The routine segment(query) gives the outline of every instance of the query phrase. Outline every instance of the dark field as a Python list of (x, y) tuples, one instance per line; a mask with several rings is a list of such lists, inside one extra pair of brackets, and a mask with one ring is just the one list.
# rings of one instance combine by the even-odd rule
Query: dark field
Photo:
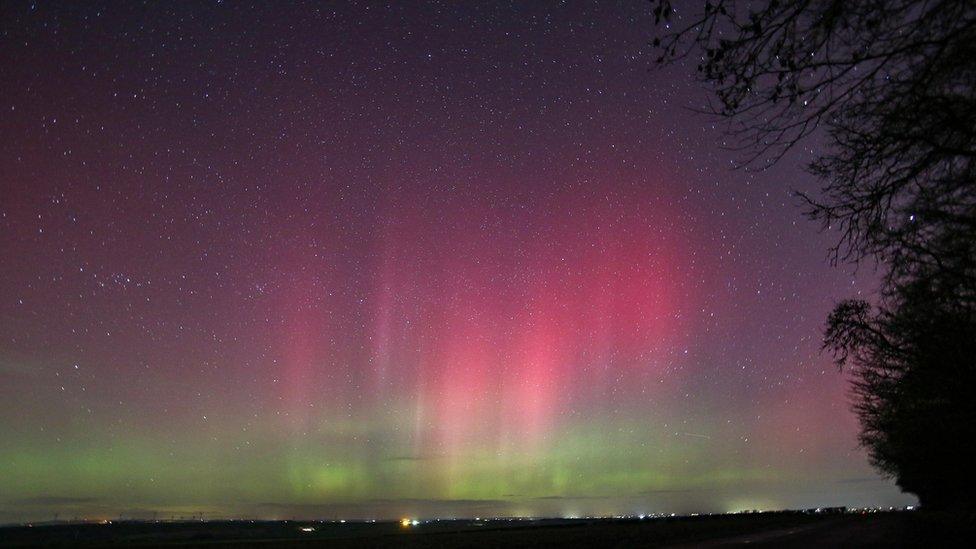
[[(940, 545), (971, 545), (974, 530), (972, 517), (910, 513), (893, 513), (822, 515), (783, 512), (773, 513), (631, 520), (593, 520), (435, 521), (404, 529), (397, 523), (323, 523), (302, 521), (264, 522), (237, 521), (219, 522), (70, 524), (1, 528), (0, 547), (60, 546), (107, 547), (331, 547), (342, 548), (383, 547), (626, 547), (755, 545), (797, 547), (851, 545), (884, 545), (907, 546), (936, 542)], [(315, 528), (310, 533), (301, 528)]]

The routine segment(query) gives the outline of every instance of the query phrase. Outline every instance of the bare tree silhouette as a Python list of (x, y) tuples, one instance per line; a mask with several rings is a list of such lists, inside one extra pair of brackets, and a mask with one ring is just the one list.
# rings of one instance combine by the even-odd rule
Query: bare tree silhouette
[(855, 409), (863, 424), (862, 441), (877, 466), (931, 507), (973, 500), (956, 490), (972, 455), (962, 448), (963, 441), (973, 441), (973, 405), (969, 403), (976, 378), (976, 130), (976, 3), (971, 0), (768, 0), (748, 2), (725, 0), (695, 2), (698, 11), (678, 11), (671, 0), (651, 1), (659, 35), (654, 40), (658, 63), (693, 62), (714, 98), (704, 111), (727, 120), (733, 149), (741, 153), (741, 166), (760, 169), (776, 162), (817, 130), (826, 146), (808, 168), (821, 181), (821, 188), (799, 192), (807, 214), (826, 228), (840, 229), (840, 237), (830, 253), (833, 261), (873, 261), (885, 274), (876, 304), (849, 300), (839, 304), (829, 318), (824, 346), (834, 351), (838, 364), (852, 368)]

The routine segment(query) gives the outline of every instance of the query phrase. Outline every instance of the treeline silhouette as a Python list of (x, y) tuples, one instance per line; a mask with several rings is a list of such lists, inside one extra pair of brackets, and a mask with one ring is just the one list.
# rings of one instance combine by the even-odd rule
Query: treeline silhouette
[(677, 11), (669, 0), (651, 1), (657, 32), (653, 42), (658, 64), (691, 63), (712, 92), (713, 102), (704, 111), (725, 120), (733, 149), (740, 152), (744, 168), (762, 168), (778, 161), (802, 141), (817, 131), (823, 150), (807, 168), (822, 184), (818, 190), (797, 192), (808, 216), (841, 235), (830, 255), (833, 261), (871, 262), (884, 276), (874, 300), (843, 300), (828, 317), (824, 345), (852, 375), (853, 406), (862, 424), (861, 441), (879, 470), (896, 479), (899, 487), (918, 496), (923, 508), (974, 507), (976, 496), (969, 490), (976, 461), (976, 109), (976, 3), (971, 0), (774, 0), (743, 2), (716, 0), (692, 3), (697, 11)]

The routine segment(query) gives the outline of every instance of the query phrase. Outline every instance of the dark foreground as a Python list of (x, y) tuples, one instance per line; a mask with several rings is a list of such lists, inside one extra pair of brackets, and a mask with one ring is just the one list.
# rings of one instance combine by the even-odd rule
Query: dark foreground
[(972, 515), (935, 515), (920, 513), (892, 513), (821, 515), (783, 512), (757, 514), (667, 518), (643, 520), (596, 520), (436, 521), (405, 528), (396, 523), (257, 522), (244, 521), (163, 523), (132, 522), (101, 525), (89, 524), (67, 524), (0, 528), (0, 547), (60, 546), (67, 547), (284, 547), (305, 548), (318, 547), (341, 548), (388, 547), (470, 547), (716, 547), (740, 545), (782, 547), (861, 546), (867, 545), (906, 546), (935, 543), (939, 546), (971, 546), (976, 538), (976, 522)]

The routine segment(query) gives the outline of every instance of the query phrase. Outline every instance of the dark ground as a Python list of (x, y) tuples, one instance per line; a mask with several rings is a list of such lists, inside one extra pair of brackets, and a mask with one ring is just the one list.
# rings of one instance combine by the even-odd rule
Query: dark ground
[[(504, 521), (438, 521), (404, 529), (397, 523), (350, 523), (342, 524), (295, 521), (281, 522), (218, 522), (82, 524), (69, 524), (0, 528), (0, 547), (60, 546), (65, 547), (286, 547), (303, 548), (320, 547), (361, 549), (365, 547), (652, 547), (716, 547), (734, 545), (790, 547), (859, 546), (869, 545), (910, 546), (933, 543), (939, 546), (973, 546), (976, 541), (976, 518), (972, 515), (955, 514), (893, 513), (818, 515), (782, 512), (774, 513), (669, 518), (646, 520), (572, 520)], [(315, 527), (315, 532), (301, 532), (301, 527)]]

